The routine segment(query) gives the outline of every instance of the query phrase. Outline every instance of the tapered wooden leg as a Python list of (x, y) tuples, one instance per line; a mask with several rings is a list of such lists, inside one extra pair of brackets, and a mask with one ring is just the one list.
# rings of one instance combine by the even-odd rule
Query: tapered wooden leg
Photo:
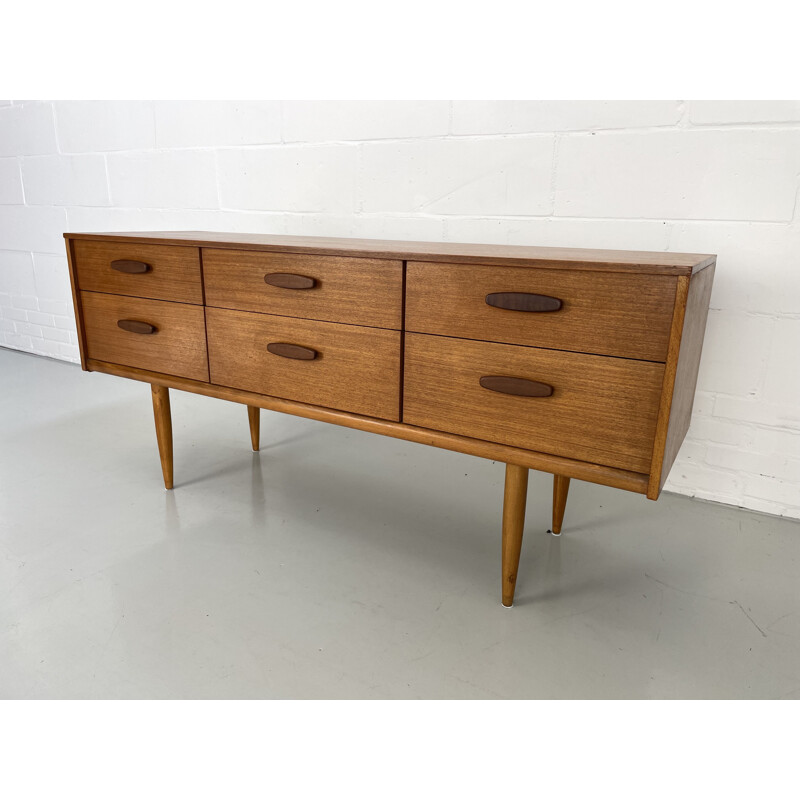
[(169, 394), (169, 388), (151, 384), (156, 433), (165, 488), (169, 490), (173, 488), (173, 450), (172, 427)]
[(502, 535), (502, 602), (504, 606), (511, 607), (513, 602), (522, 541), (525, 515), (529, 469), (511, 464), (506, 464)]
[(554, 474), (553, 495), (552, 527), (551, 532), (556, 535), (560, 535), (564, 516), (570, 482), (570, 478)]
[(248, 413), (252, 447), (253, 451), (259, 451), (260, 443), (260, 408), (253, 406), (247, 406)]

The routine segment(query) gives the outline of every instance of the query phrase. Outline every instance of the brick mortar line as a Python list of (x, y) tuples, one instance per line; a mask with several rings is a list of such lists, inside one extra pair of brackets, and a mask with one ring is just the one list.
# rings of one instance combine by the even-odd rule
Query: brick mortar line
[(682, 133), (746, 131), (750, 132), (789, 131), (800, 131), (800, 121), (749, 123), (690, 123), (684, 128), (679, 122), (660, 125), (636, 127), (561, 129), (513, 132), (475, 133), (454, 133), (406, 135), (373, 138), (333, 139), (307, 139), (289, 140), (282, 138), (275, 141), (253, 143), (171, 146), (157, 145), (142, 147), (105, 150), (68, 150), (58, 149), (54, 152), (19, 154), (31, 157), (54, 155), (126, 154), (161, 154), (173, 152), (207, 152), (215, 150), (228, 150), (233, 151), (250, 150), (255, 151), (282, 148), (303, 148), (392, 144), (412, 142), (509, 140), (563, 136), (643, 135), (668, 132)]
[[(436, 214), (416, 210), (383, 212), (377, 211), (330, 212), (302, 211), (284, 209), (274, 210), (251, 209), (226, 206), (212, 206), (188, 208), (184, 206), (157, 207), (153, 206), (90, 205), (74, 204), (63, 205), (49, 204), (31, 204), (25, 208), (76, 209), (93, 209), (99, 211), (110, 209), (117, 211), (176, 212), (194, 213), (199, 212), (218, 212), (264, 216), (287, 215), (326, 218), (352, 217), (370, 219), (413, 219), (417, 218), (474, 221), (501, 221), (550, 220), (554, 221), (688, 224), (706, 225), (779, 226), (790, 228), (800, 228), (800, 220), (761, 220), (664, 217), (611, 217), (558, 215), (554, 214), (494, 215)], [(21, 208), (21, 204), (4, 204), (0, 208)]]

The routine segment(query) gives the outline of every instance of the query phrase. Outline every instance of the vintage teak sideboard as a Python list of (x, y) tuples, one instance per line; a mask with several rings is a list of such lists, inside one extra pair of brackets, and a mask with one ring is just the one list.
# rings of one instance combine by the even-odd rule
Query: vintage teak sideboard
[(166, 488), (173, 486), (170, 387), (246, 404), (253, 448), (258, 450), (261, 407), (496, 460), (506, 463), (502, 532), (502, 603), (512, 605), (522, 539), (529, 468), (554, 474), (552, 533), (560, 534), (571, 477), (658, 497), (689, 425), (716, 259), (710, 255), (185, 232), (65, 233), (83, 368), (151, 383), (157, 439)]

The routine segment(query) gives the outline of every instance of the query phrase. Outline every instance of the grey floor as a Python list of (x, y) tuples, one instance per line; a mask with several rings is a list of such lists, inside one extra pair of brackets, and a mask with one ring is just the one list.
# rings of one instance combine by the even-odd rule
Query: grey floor
[(499, 565), (503, 464), (262, 411), (262, 452), (251, 454), (245, 407), (173, 391), (176, 489), (163, 490), (153, 428), (148, 385), (80, 371), (78, 367), (0, 348), (0, 697), (21, 698), (800, 698), (800, 523), (665, 494), (656, 504), (625, 492), (573, 481), (562, 538), (548, 536), (551, 477), (532, 472), (516, 607), (501, 607)]

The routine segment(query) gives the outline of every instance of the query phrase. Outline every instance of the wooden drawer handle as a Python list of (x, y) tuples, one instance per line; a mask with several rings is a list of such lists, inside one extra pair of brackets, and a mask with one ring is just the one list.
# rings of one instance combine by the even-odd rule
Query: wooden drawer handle
[(316, 279), (305, 276), (291, 273), (272, 273), (264, 275), (264, 280), (267, 284), (281, 288), (292, 289), (312, 289), (316, 284)]
[(316, 350), (288, 343), (271, 343), (267, 345), (267, 349), (270, 353), (287, 358), (302, 360), (314, 360), (318, 354)]
[(547, 384), (527, 379), (508, 376), (482, 376), (479, 384), (484, 388), (500, 393), (526, 397), (550, 397), (553, 393), (553, 387)]
[(559, 310), (562, 306), (562, 301), (557, 298), (538, 294), (518, 292), (501, 292), (488, 294), (484, 301), (491, 306), (508, 310), (528, 312), (550, 312)]
[(151, 266), (145, 262), (133, 260), (126, 260), (115, 260), (110, 263), (111, 268), (117, 271), (130, 274), (139, 274), (148, 272), (151, 268)]
[(140, 334), (152, 334), (158, 331), (155, 325), (141, 321), (122, 319), (117, 322), (118, 327), (129, 332)]

